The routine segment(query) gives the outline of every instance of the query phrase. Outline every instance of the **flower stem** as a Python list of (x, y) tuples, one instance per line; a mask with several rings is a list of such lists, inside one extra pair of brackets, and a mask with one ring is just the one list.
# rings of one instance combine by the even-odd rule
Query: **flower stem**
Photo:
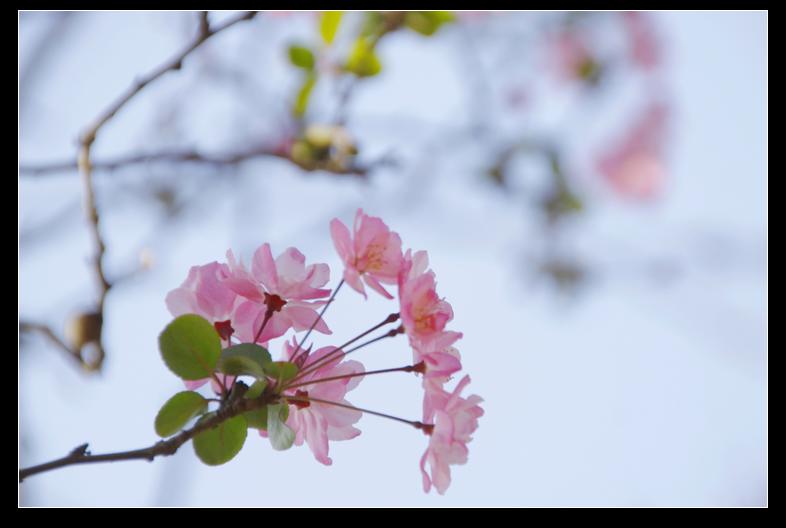
[(313, 384), (344, 379), (349, 379), (354, 377), (358, 377), (379, 374), (397, 372), (420, 372), (423, 370), (422, 361), (421, 363), (414, 365), (363, 372), (342, 375), (334, 376), (312, 380), (302, 382), (291, 385), (286, 385), (282, 390), (292, 389)]
[(257, 343), (266, 325), (271, 318), (274, 311), (273, 308), (268, 307), (265, 314), (263, 321), (254, 339), (253, 343)]
[(419, 421), (413, 421), (379, 412), (367, 409), (361, 408), (351, 405), (317, 398), (300, 396), (284, 396), (283, 398), (290, 401), (297, 401), (307, 403), (318, 403), (335, 406), (358, 411), (380, 417), (389, 419), (410, 425), (418, 429), (423, 429), (427, 431), (433, 428), (433, 424), (425, 424)]
[[(388, 316), (385, 320), (343, 344), (312, 364), (308, 366), (292, 380), (296, 381), (303, 378), (302, 377), (314, 371), (337, 358), (345, 356), (348, 352), (342, 352), (346, 347), (372, 332), (387, 324), (394, 322), (399, 319), (399, 314), (395, 313)], [(401, 332), (401, 328), (393, 330), (379, 337), (358, 346), (349, 351), (353, 351), (386, 337), (391, 337)]]
[(295, 363), (297, 357), (305, 342), (320, 320), (322, 320), (324, 314), (329, 305), (333, 302), (338, 292), (344, 283), (343, 277), (334, 290), (330, 298), (324, 306), (303, 338), (297, 346), (290, 360), (291, 362)]

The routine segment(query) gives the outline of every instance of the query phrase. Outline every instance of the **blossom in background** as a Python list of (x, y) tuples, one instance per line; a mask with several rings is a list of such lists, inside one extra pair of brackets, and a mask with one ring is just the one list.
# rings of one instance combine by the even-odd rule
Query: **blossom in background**
[[(294, 445), (301, 445), (305, 441), (318, 461), (326, 465), (332, 465), (332, 460), (328, 457), (329, 441), (349, 440), (359, 435), (361, 431), (353, 426), (362, 416), (361, 411), (312, 401), (307, 403), (291, 403), (287, 424), (295, 433)], [(350, 405), (344, 396), (361, 382), (362, 376), (347, 377), (330, 381), (308, 384), (309, 381), (363, 373), (365, 369), (360, 362), (351, 360), (340, 362), (328, 361), (325, 365), (306, 375), (297, 382), (298, 387), (284, 391), (287, 395), (313, 398)], [(310, 354), (301, 368), (303, 372), (337, 348), (329, 346), (317, 350)], [(286, 342), (284, 358), (288, 361), (292, 360), (298, 347), (293, 337), (292, 343)]]
[[(236, 309), (235, 314), (238, 321), (251, 330), (247, 336), (238, 336), (244, 341), (252, 342), (264, 322), (265, 326), (257, 341), (264, 342), (283, 335), (292, 327), (296, 331), (306, 330), (315, 324), (315, 330), (327, 334), (332, 333), (315, 308), (322, 306), (325, 301), (318, 301), (330, 295), (330, 290), (321, 288), (329, 281), (330, 271), (327, 264), (317, 264), (305, 265), (305, 256), (294, 247), (288, 248), (274, 260), (269, 244), (265, 243), (254, 253), (250, 273), (241, 262), (236, 260), (231, 250), (227, 252), (229, 274), (222, 282), (244, 300)], [(265, 323), (269, 311), (269, 321)]]
[(366, 215), (362, 209), (358, 209), (351, 234), (348, 228), (339, 219), (333, 219), (330, 224), (331, 236), (337, 252), (345, 265), (343, 278), (353, 289), (366, 296), (363, 282), (388, 299), (394, 298), (381, 284), (397, 284), (399, 274), (402, 264), (401, 240), (398, 234), (391, 231), (380, 218)]
[(633, 63), (645, 70), (651, 70), (659, 66), (661, 59), (661, 53), (660, 44), (655, 31), (651, 14), (643, 12), (621, 12), (624, 28), (626, 32), (628, 40), (629, 57)]
[(623, 142), (616, 147), (600, 156), (597, 161), (597, 169), (617, 193), (627, 198), (642, 200), (654, 199), (662, 192), (667, 176), (664, 160), (664, 151), (668, 113), (667, 107), (659, 102), (650, 104), (628, 132)]
[(592, 51), (586, 34), (573, 29), (565, 29), (548, 39), (546, 43), (547, 49), (547, 68), (551, 70), (558, 80), (565, 82), (581, 81), (590, 84), (596, 84), (600, 79), (602, 68), (600, 63)]
[[(478, 418), (485, 413), (479, 405), (483, 400), (475, 394), (465, 399), (459, 395), (470, 382), (469, 376), (464, 376), (451, 394), (432, 385), (428, 390), (435, 392), (431, 396), (433, 407), (432, 416), (424, 415), (424, 422), (433, 422), (433, 427), (429, 435), (429, 444), (421, 460), (420, 464), (423, 480), (424, 491), (429, 492), (433, 483), (439, 494), (444, 494), (451, 481), (450, 465), (467, 463), (468, 455), (467, 443), (471, 441), (471, 436), (478, 427)], [(431, 474), (427, 473), (426, 465), (430, 468)]]

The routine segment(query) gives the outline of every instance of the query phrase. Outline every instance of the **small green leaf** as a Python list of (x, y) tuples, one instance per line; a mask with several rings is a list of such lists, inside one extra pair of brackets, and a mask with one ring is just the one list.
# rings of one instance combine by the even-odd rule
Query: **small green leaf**
[(176, 394), (172, 397), (162, 406), (155, 419), (155, 429), (157, 434), (162, 437), (167, 437), (174, 434), (184, 427), (186, 423), (194, 417), (204, 412), (207, 408), (208, 403), (206, 399), (196, 392), (190, 391), (183, 391)]
[(290, 45), (288, 49), (289, 58), (291, 63), (296, 66), (307, 70), (311, 70), (314, 68), (315, 60), (313, 53), (309, 48), (299, 45)]
[(214, 370), (221, 352), (220, 338), (213, 325), (203, 318), (194, 314), (186, 314), (177, 318), (166, 327), (159, 337), (159, 345), (164, 362), (173, 373), (185, 380), (200, 380), (210, 376)]
[(266, 405), (264, 407), (243, 413), (243, 415), (246, 419), (248, 428), (268, 430), (268, 409)]
[(360, 37), (356, 40), (347, 60), (346, 67), (347, 71), (353, 73), (359, 77), (367, 77), (376, 75), (381, 71), (382, 66), (372, 47), (365, 38)]
[(255, 381), (251, 386), (246, 392), (244, 396), (247, 399), (255, 399), (261, 396), (267, 386), (267, 380), (264, 378)]
[(406, 13), (405, 20), (405, 24), (411, 29), (425, 36), (432, 36), (444, 24), (455, 20), (455, 16), (451, 13), (447, 11), (411, 11)]
[[(208, 465), (221, 465), (232, 459), (243, 447), (247, 434), (247, 423), (243, 414), (229, 419), (214, 428), (202, 432), (194, 437), (193, 444), (195, 452), (202, 462)], [(205, 415), (203, 420), (207, 418), (212, 415)]]
[(300, 88), (297, 94), (293, 110), (296, 117), (302, 117), (305, 113), (307, 109), (311, 93), (316, 83), (317, 79), (316, 75), (309, 74)]
[(294, 363), (282, 361), (267, 363), (264, 367), (265, 373), (269, 376), (281, 381), (287, 381), (295, 377), (298, 372), (298, 368)]
[(332, 44), (338, 29), (343, 13), (343, 11), (327, 11), (322, 14), (320, 22), (320, 32), (324, 42), (328, 45)]
[(217, 368), (223, 373), (236, 376), (241, 375), (250, 375), (259, 378), (265, 377), (264, 365), (271, 362), (271, 357), (268, 351), (264, 347), (251, 343), (242, 343), (224, 349), (217, 364)]
[(295, 434), (285, 423), (288, 416), (288, 405), (284, 404), (268, 405), (268, 414), (267, 431), (272, 447), (276, 450), (285, 450), (290, 448), (294, 442)]

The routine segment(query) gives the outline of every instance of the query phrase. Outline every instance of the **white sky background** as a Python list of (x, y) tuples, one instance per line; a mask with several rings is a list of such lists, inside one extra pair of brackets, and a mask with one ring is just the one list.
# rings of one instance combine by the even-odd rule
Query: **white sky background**
[[(244, 165), (235, 180), (205, 168), (160, 165), (95, 176), (110, 274), (128, 270), (141, 247), (150, 246), (157, 257), (154, 269), (115, 288), (108, 297), (105, 336), (109, 356), (101, 376), (83, 376), (57, 351), (42, 342), (24, 349), (20, 362), (20, 462), (26, 466), (59, 457), (86, 441), (96, 453), (139, 448), (154, 443), (153, 419), (160, 405), (183, 385), (162, 365), (156, 337), (170, 318), (162, 299), (183, 280), (190, 266), (222, 259), (228, 246), (250, 258), (255, 247), (268, 240), (276, 254), (294, 244), (312, 261), (328, 262), (337, 278), (341, 266), (328, 236), (328, 221), (336, 215), (349, 223), (357, 206), (379, 216), (402, 235), (405, 246), (429, 251), (441, 292), (453, 305), (464, 367), (486, 408), (465, 466), (453, 467), (453, 483), (445, 496), (423, 494), (418, 462), (427, 442), (423, 434), (396, 423), (367, 416), (359, 423), (364, 434), (351, 442), (331, 443), (332, 467), (320, 466), (306, 446), (279, 453), (251, 432), (241, 455), (222, 467), (203, 467), (187, 444), (172, 458), (68, 468), (32, 477), (19, 488), (22, 505), (376, 505), (762, 505), (766, 499), (766, 436), (767, 15), (763, 13), (658, 13), (668, 48), (667, 80), (675, 111), (669, 188), (662, 201), (644, 206), (629, 205), (590, 185), (592, 209), (570, 238), (571, 248), (598, 266), (597, 278), (575, 298), (566, 299), (530, 282), (526, 258), (536, 225), (518, 200), (506, 199), (479, 177), (480, 159), (471, 145), (428, 162), (421, 150), (450, 129), (471, 123), (474, 93), (462, 81), (462, 62), (453, 28), (429, 41), (407, 33), (383, 42), (384, 75), (360, 85), (351, 104), (350, 125), (375, 157), (391, 148), (405, 162), (401, 170), (380, 170), (368, 184), (318, 173), (303, 174), (285, 163), (261, 159)], [(284, 59), (282, 45), (295, 35), (314, 40), (313, 21), (304, 16), (273, 20), (262, 17), (217, 37), (187, 61), (182, 71), (162, 79), (128, 105), (103, 131), (94, 149), (95, 158), (178, 145), (194, 145), (216, 153), (242, 147), (242, 138), (270, 135), (296, 80)], [(73, 20), (20, 103), (20, 157), (25, 163), (73, 157), (77, 133), (138, 75), (157, 65), (188, 39), (195, 20), (184, 14), (85, 13)], [(94, 285), (85, 262), (93, 249), (79, 212), (79, 178), (69, 174), (20, 181), (20, 315), (61, 327), (65, 315), (90, 304)], [(348, 398), (355, 404), (415, 419), (421, 414), (419, 381), (405, 375), (369, 377)], [(375, 295), (366, 302), (349, 290), (341, 292), (327, 319), (337, 343), (378, 322), (396, 308)], [(193, 195), (193, 207), (177, 223), (162, 230), (162, 211), (123, 195), (140, 179), (177, 182)], [(252, 69), (259, 86), (249, 84), (243, 100), (232, 81), (201, 83), (207, 69), (226, 62)], [(358, 354), (368, 369), (404, 365), (409, 354), (403, 341), (389, 341)], [(21, 16), (19, 41), (22, 66), (50, 21), (45, 14)], [(613, 128), (616, 103), (605, 99), (565, 141), (580, 141), (586, 126)], [(674, 279), (660, 283), (642, 270), (650, 260), (664, 260), (679, 270)], [(560, 111), (557, 105), (535, 117), (547, 124)], [(331, 94), (325, 89), (314, 96), (328, 108)], [(515, 125), (516, 116), (503, 116), (499, 129)], [(180, 111), (180, 120), (166, 120), (166, 108)], [(23, 234), (38, 225), (47, 226), (29, 239)]]

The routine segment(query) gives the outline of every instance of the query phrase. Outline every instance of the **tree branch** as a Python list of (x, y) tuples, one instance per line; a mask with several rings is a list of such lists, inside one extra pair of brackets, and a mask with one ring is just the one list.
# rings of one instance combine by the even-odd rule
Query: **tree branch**
[[(185, 58), (192, 52), (214, 35), (240, 22), (253, 18), (257, 12), (248, 11), (216, 27), (210, 26), (206, 13), (202, 13), (200, 17), (198, 33), (193, 42), (171, 59), (138, 80), (122, 94), (104, 111), (96, 118), (91, 126), (81, 135), (77, 166), (82, 177), (85, 214), (89, 224), (95, 248), (93, 260), (94, 271), (99, 287), (99, 295), (96, 309), (102, 322), (106, 296), (113, 285), (107, 280), (103, 265), (103, 259), (106, 249), (100, 230), (100, 223), (92, 177), (91, 148), (96, 139), (100, 129), (122, 109), (127, 103), (147, 86), (168, 72), (180, 69)], [(100, 370), (105, 354), (100, 331), (96, 342), (97, 356), (94, 365), (95, 370)]]
[[(144, 153), (124, 156), (113, 159), (93, 162), (91, 167), (95, 171), (110, 171), (134, 165), (159, 162), (180, 163), (195, 163), (219, 167), (224, 166), (234, 166), (253, 159), (269, 157), (282, 159), (298, 165), (302, 169), (308, 171), (324, 170), (335, 174), (364, 176), (373, 168), (378, 165), (391, 163), (390, 159), (382, 159), (367, 165), (355, 165), (340, 169), (336, 167), (331, 168), (315, 166), (305, 166), (292, 159), (289, 153), (279, 148), (265, 146), (232, 153), (216, 155), (203, 153), (196, 150), (178, 150)], [(35, 176), (43, 176), (76, 170), (78, 166), (76, 162), (69, 160), (39, 165), (20, 165), (20, 173)]]
[(199, 422), (191, 428), (183, 431), (169, 439), (160, 441), (146, 448), (127, 451), (94, 455), (88, 451), (88, 444), (79, 445), (66, 456), (46, 463), (19, 469), (19, 482), (33, 475), (73, 465), (132, 460), (144, 460), (153, 461), (156, 457), (172, 455), (184, 444), (200, 433), (218, 426), (225, 421), (246, 412), (251, 411), (276, 402), (280, 396), (273, 393), (264, 392), (260, 397), (253, 399), (232, 396), (212, 417)]
[(92, 370), (90, 365), (86, 362), (79, 350), (73, 349), (68, 345), (48, 326), (43, 324), (26, 321), (20, 321), (19, 326), (20, 333), (39, 333), (45, 337), (57, 347), (67, 354), (66, 355), (74, 360), (81, 366), (88, 370)]

